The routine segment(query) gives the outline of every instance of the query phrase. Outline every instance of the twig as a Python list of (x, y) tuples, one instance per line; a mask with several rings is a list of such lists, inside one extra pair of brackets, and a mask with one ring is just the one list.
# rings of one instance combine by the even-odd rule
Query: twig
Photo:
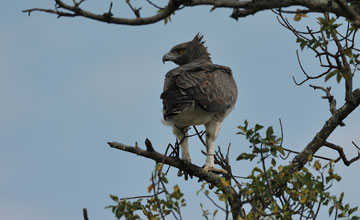
[(126, 2), (137, 18), (140, 18), (140, 11), (142, 8), (143, 7), (137, 8), (135, 8), (131, 5), (130, 0), (126, 0)]
[(360, 152), (360, 148), (356, 145), (354, 141), (352, 141), (352, 143)]
[[(141, 196), (127, 197), (121, 198), (118, 200), (125, 200), (138, 199), (147, 198), (151, 198), (155, 196), (153, 195), (147, 195), (145, 196)], [(163, 190), (158, 192), (157, 191), (157, 195), (159, 195), (163, 193), (165, 191)]]
[(194, 131), (195, 129), (196, 134), (199, 138), (203, 145), (206, 147), (206, 144), (202, 137), (205, 132), (202, 132), (202, 133), (198, 131), (195, 125), (193, 125)]
[(87, 209), (85, 208), (83, 208), (83, 214), (84, 220), (89, 220), (87, 212)]
[(108, 12), (104, 13), (103, 16), (109, 18), (113, 16), (112, 9), (113, 4), (111, 1), (110, 4)]
[(164, 8), (157, 5), (151, 1), (150, 0), (146, 0), (149, 4), (156, 8), (160, 10), (163, 10)]
[(215, 206), (221, 210), (225, 212), (226, 212), (226, 210), (217, 204), (208, 194), (204, 193), (205, 195), (213, 204)]
[[(312, 85), (309, 85), (310, 87), (314, 89), (314, 90), (319, 89), (325, 92), (325, 96), (320, 97), (328, 100), (331, 114), (335, 114), (337, 110), (336, 107), (336, 99), (332, 96), (330, 92), (331, 88), (331, 87), (324, 88), (324, 87)], [(341, 126), (345, 126), (345, 125), (342, 121), (338, 124)]]
[(155, 151), (150, 140), (149, 140), (147, 137), (145, 141), (146, 149), (148, 152), (154, 152)]
[[(162, 210), (158, 197), (158, 192), (156, 192), (155, 182), (154, 180), (154, 176), (152, 173), (151, 180), (154, 187), (153, 188), (153, 197), (154, 197), (158, 207), (159, 207), (159, 212), (162, 219), (165, 220), (165, 218), (163, 214)], [(159, 181), (161, 181), (160, 179)]]
[[(315, 158), (317, 158), (329, 161), (332, 160), (333, 160), (333, 159), (321, 156), (315, 155), (312, 156)], [(299, 154), (303, 152), (300, 152), (288, 149), (283, 147), (284, 150), (289, 152), (290, 155), (290, 153)]]

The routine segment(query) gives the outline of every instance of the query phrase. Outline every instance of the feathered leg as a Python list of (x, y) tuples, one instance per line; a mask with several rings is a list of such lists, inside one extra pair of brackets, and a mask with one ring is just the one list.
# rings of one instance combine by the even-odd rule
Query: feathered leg
[(215, 119), (210, 121), (205, 125), (206, 131), (206, 145), (207, 149), (206, 156), (206, 160), (205, 165), (203, 169), (206, 171), (210, 171), (223, 173), (227, 173), (225, 170), (221, 169), (215, 168), (214, 160), (215, 152), (215, 141), (218, 135), (219, 131), (221, 127), (222, 121), (217, 118), (213, 118)]
[(191, 160), (188, 148), (188, 136), (187, 138), (188, 131), (187, 133), (188, 127), (180, 128), (176, 127), (178, 126), (173, 126), (173, 132), (177, 139), (180, 144), (181, 148), (182, 157), (181, 158), (186, 164), (190, 164), (191, 162)]

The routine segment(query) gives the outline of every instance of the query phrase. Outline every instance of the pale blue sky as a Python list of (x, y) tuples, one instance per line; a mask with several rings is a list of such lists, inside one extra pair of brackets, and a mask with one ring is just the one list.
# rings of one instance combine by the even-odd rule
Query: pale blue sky
[[(300, 151), (312, 138), (329, 116), (328, 102), (320, 98), (323, 93), (310, 89), (307, 84), (298, 88), (291, 80), (292, 75), (299, 79), (303, 77), (295, 56), (296, 45), (294, 37), (277, 23), (275, 15), (268, 12), (235, 21), (229, 18), (230, 11), (219, 9), (209, 14), (209, 7), (192, 8), (178, 12), (167, 26), (162, 22), (148, 26), (135, 27), (111, 25), (79, 18), (57, 18), (51, 15), (35, 13), (30, 17), (20, 11), (33, 7), (53, 7), (53, 0), (32, 0), (27, 1), (8, 1), (0, 8), (0, 103), (0, 219), (15, 220), (21, 219), (32, 220), (51, 219), (55, 220), (82, 219), (82, 208), (88, 207), (90, 219), (114, 219), (113, 213), (103, 208), (111, 203), (109, 193), (124, 197), (145, 194), (154, 162), (128, 153), (111, 149), (107, 146), (106, 141), (116, 141), (131, 145), (138, 141), (141, 148), (145, 138), (149, 138), (159, 152), (163, 152), (168, 143), (175, 140), (170, 128), (161, 123), (162, 116), (160, 95), (165, 73), (176, 65), (170, 63), (162, 64), (161, 57), (175, 44), (190, 40), (198, 32), (203, 33), (214, 63), (231, 66), (239, 88), (239, 95), (235, 109), (225, 121), (217, 141), (218, 146), (226, 147), (231, 141), (233, 165), (238, 175), (246, 176), (250, 166), (233, 161), (238, 154), (248, 150), (248, 144), (239, 136), (235, 135), (237, 126), (247, 119), (253, 124), (274, 125), (275, 130), (279, 131), (279, 117), (285, 129), (284, 146)], [(356, 155), (355, 148), (351, 146), (351, 140), (360, 144), (360, 115), (357, 109), (345, 122), (349, 126), (337, 129), (330, 139), (336, 143), (343, 145), (348, 155)], [(184, 181), (176, 176), (176, 170), (170, 172), (171, 183), (180, 185), (182, 190), (187, 194), (188, 206), (184, 211), (185, 219), (200, 219), (199, 203), (205, 199), (194, 194), (201, 187), (197, 180)], [(352, 184), (359, 181), (357, 163), (348, 168), (339, 163), (337, 167), (343, 178), (343, 182), (334, 185), (333, 190), (338, 194), (345, 190), (345, 199), (355, 205), (360, 204), (360, 193)], [(206, 159), (200, 152), (200, 143), (195, 140), (190, 142), (190, 153), (195, 164), (202, 165)], [(302, 52), (305, 68), (314, 75), (320, 71), (311, 53)], [(102, 13), (107, 10), (109, 4), (88, 0), (85, 6)], [(343, 103), (342, 84), (337, 90), (332, 79), (327, 85), (331, 85), (338, 101), (338, 105)], [(132, 16), (127, 8), (114, 6), (123, 15)], [(325, 150), (322, 154), (335, 157), (335, 153)], [(207, 202), (203, 202), (209, 210), (215, 208)], [(323, 79), (311, 83), (323, 85)], [(308, 17), (304, 22), (315, 22)], [(359, 77), (353, 83), (359, 86)]]

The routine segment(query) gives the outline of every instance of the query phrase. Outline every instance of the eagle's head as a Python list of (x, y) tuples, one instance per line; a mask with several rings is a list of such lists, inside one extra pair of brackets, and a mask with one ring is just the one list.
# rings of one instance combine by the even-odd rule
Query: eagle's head
[(181, 66), (182, 65), (187, 64), (192, 62), (203, 61), (211, 62), (210, 54), (207, 50), (207, 47), (204, 46), (205, 41), (202, 41), (203, 36), (198, 33), (198, 34), (195, 35), (194, 39), (188, 42), (182, 43), (175, 46), (167, 53), (162, 57), (163, 62), (168, 61), (172, 61), (177, 64)]

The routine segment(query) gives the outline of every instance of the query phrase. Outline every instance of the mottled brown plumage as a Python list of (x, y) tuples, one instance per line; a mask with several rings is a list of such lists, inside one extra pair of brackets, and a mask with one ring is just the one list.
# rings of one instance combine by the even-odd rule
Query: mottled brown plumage
[[(186, 42), (175, 46), (167, 53), (163, 56), (163, 61), (172, 61), (180, 66), (171, 70), (166, 74), (163, 93), (160, 95), (163, 102), (164, 121), (173, 126), (173, 131), (179, 140), (184, 139), (184, 132), (179, 130), (179, 128), (187, 129), (187, 126), (204, 124), (206, 128), (207, 140), (207, 159), (205, 165), (205, 170), (215, 170), (213, 159), (214, 149), (214, 142), (216, 138), (222, 122), (235, 105), (237, 94), (237, 88), (230, 68), (222, 65), (213, 64), (201, 36), (197, 34), (192, 41)], [(185, 139), (182, 143), (182, 157), (185, 161), (190, 162), (190, 157), (188, 153), (187, 139), (185, 134)]]

